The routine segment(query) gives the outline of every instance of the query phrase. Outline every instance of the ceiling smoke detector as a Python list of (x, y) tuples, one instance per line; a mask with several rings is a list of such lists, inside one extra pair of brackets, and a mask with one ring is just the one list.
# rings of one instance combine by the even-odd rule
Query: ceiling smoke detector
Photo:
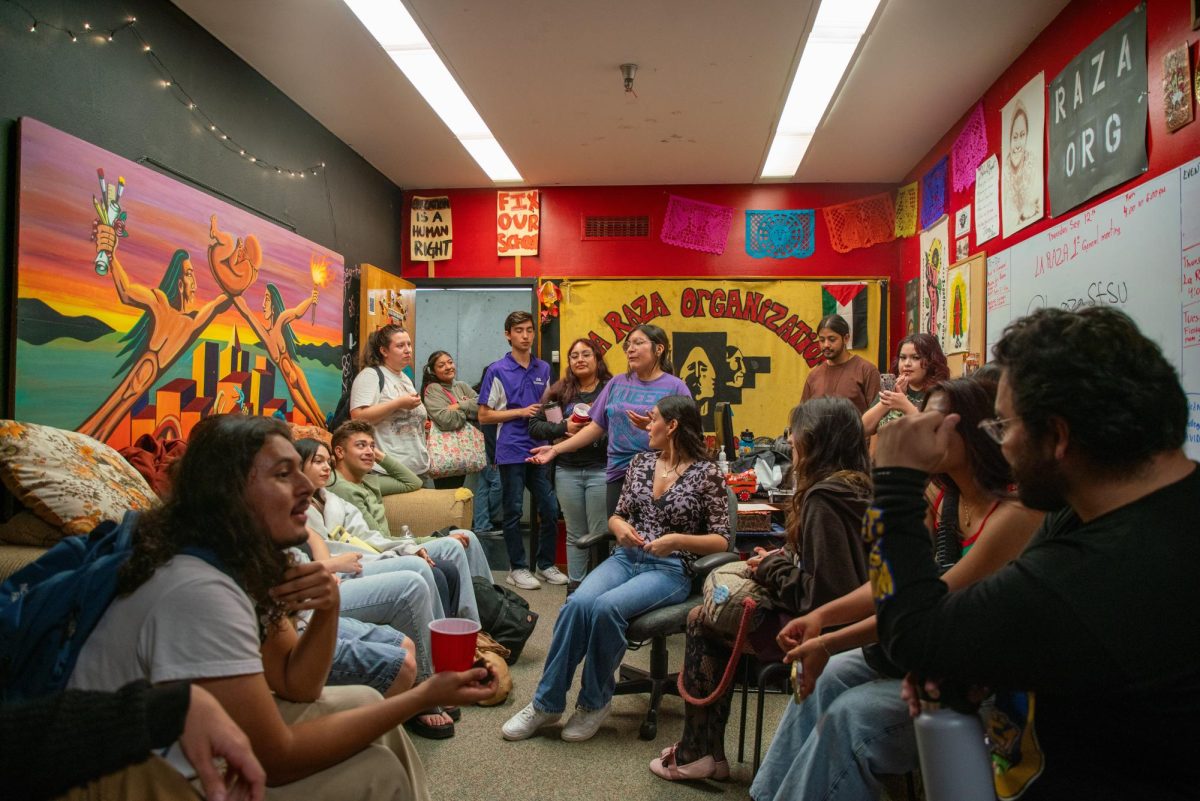
[(626, 63), (619, 66), (623, 78), (624, 92), (636, 95), (633, 89), (633, 83), (638, 69), (638, 65), (633, 63)]

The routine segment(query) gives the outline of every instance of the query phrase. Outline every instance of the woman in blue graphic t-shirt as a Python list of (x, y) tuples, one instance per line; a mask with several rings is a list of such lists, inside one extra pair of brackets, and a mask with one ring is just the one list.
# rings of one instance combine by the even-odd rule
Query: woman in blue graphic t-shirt
[(649, 410), (662, 398), (670, 395), (691, 396), (686, 384), (672, 373), (668, 335), (661, 327), (651, 324), (640, 324), (627, 335), (624, 345), (629, 371), (613, 378), (604, 388), (591, 407), (591, 422), (575, 434), (558, 443), (534, 448), (530, 461), (545, 465), (562, 453), (574, 452), (591, 444), (607, 434), (608, 440), (606, 473), (607, 487), (607, 509), (610, 517), (615, 510), (629, 463), (636, 454), (650, 450), (649, 436), (646, 430)]

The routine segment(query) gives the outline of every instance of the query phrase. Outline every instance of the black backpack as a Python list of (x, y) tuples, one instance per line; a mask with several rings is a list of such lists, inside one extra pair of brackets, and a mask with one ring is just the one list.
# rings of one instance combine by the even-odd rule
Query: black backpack
[(473, 581), (482, 629), (499, 643), (509, 649), (510, 653), (505, 662), (510, 665), (515, 663), (537, 624), (538, 614), (530, 610), (528, 602), (518, 594), (502, 586), (491, 583), (487, 578), (474, 577)]
[[(341, 396), (335, 409), (328, 419), (326, 427), (330, 431), (334, 430), (343, 423), (350, 419), (350, 401), (351, 389), (347, 389)], [(377, 373), (379, 384), (379, 391), (382, 392), (385, 382), (384, 376), (380, 367), (376, 366), (371, 366)]]

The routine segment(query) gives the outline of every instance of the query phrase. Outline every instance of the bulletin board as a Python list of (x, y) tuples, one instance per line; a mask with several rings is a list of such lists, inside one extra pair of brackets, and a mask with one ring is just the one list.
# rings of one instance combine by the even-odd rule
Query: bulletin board
[[(376, 266), (364, 263), (362, 267), (360, 290), (360, 312), (358, 339), (355, 345), (361, 358), (362, 349), (370, 334), (387, 324), (401, 325), (409, 332), (412, 342), (416, 342), (415, 285)], [(356, 359), (356, 366), (361, 363)]]

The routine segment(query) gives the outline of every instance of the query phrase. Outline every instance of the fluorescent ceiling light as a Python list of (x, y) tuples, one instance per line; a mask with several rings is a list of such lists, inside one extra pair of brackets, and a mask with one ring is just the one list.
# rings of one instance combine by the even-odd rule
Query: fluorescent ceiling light
[(859, 44), (861, 38), (874, 15), (880, 0), (822, 0), (814, 24), (804, 48), (783, 109), (760, 178), (790, 178), (794, 175), (821, 120), (824, 116)]
[(493, 182), (522, 182), (522, 178), (467, 97), (400, 0), (344, 0), (346, 4), (383, 48), (430, 106), (442, 120)]

